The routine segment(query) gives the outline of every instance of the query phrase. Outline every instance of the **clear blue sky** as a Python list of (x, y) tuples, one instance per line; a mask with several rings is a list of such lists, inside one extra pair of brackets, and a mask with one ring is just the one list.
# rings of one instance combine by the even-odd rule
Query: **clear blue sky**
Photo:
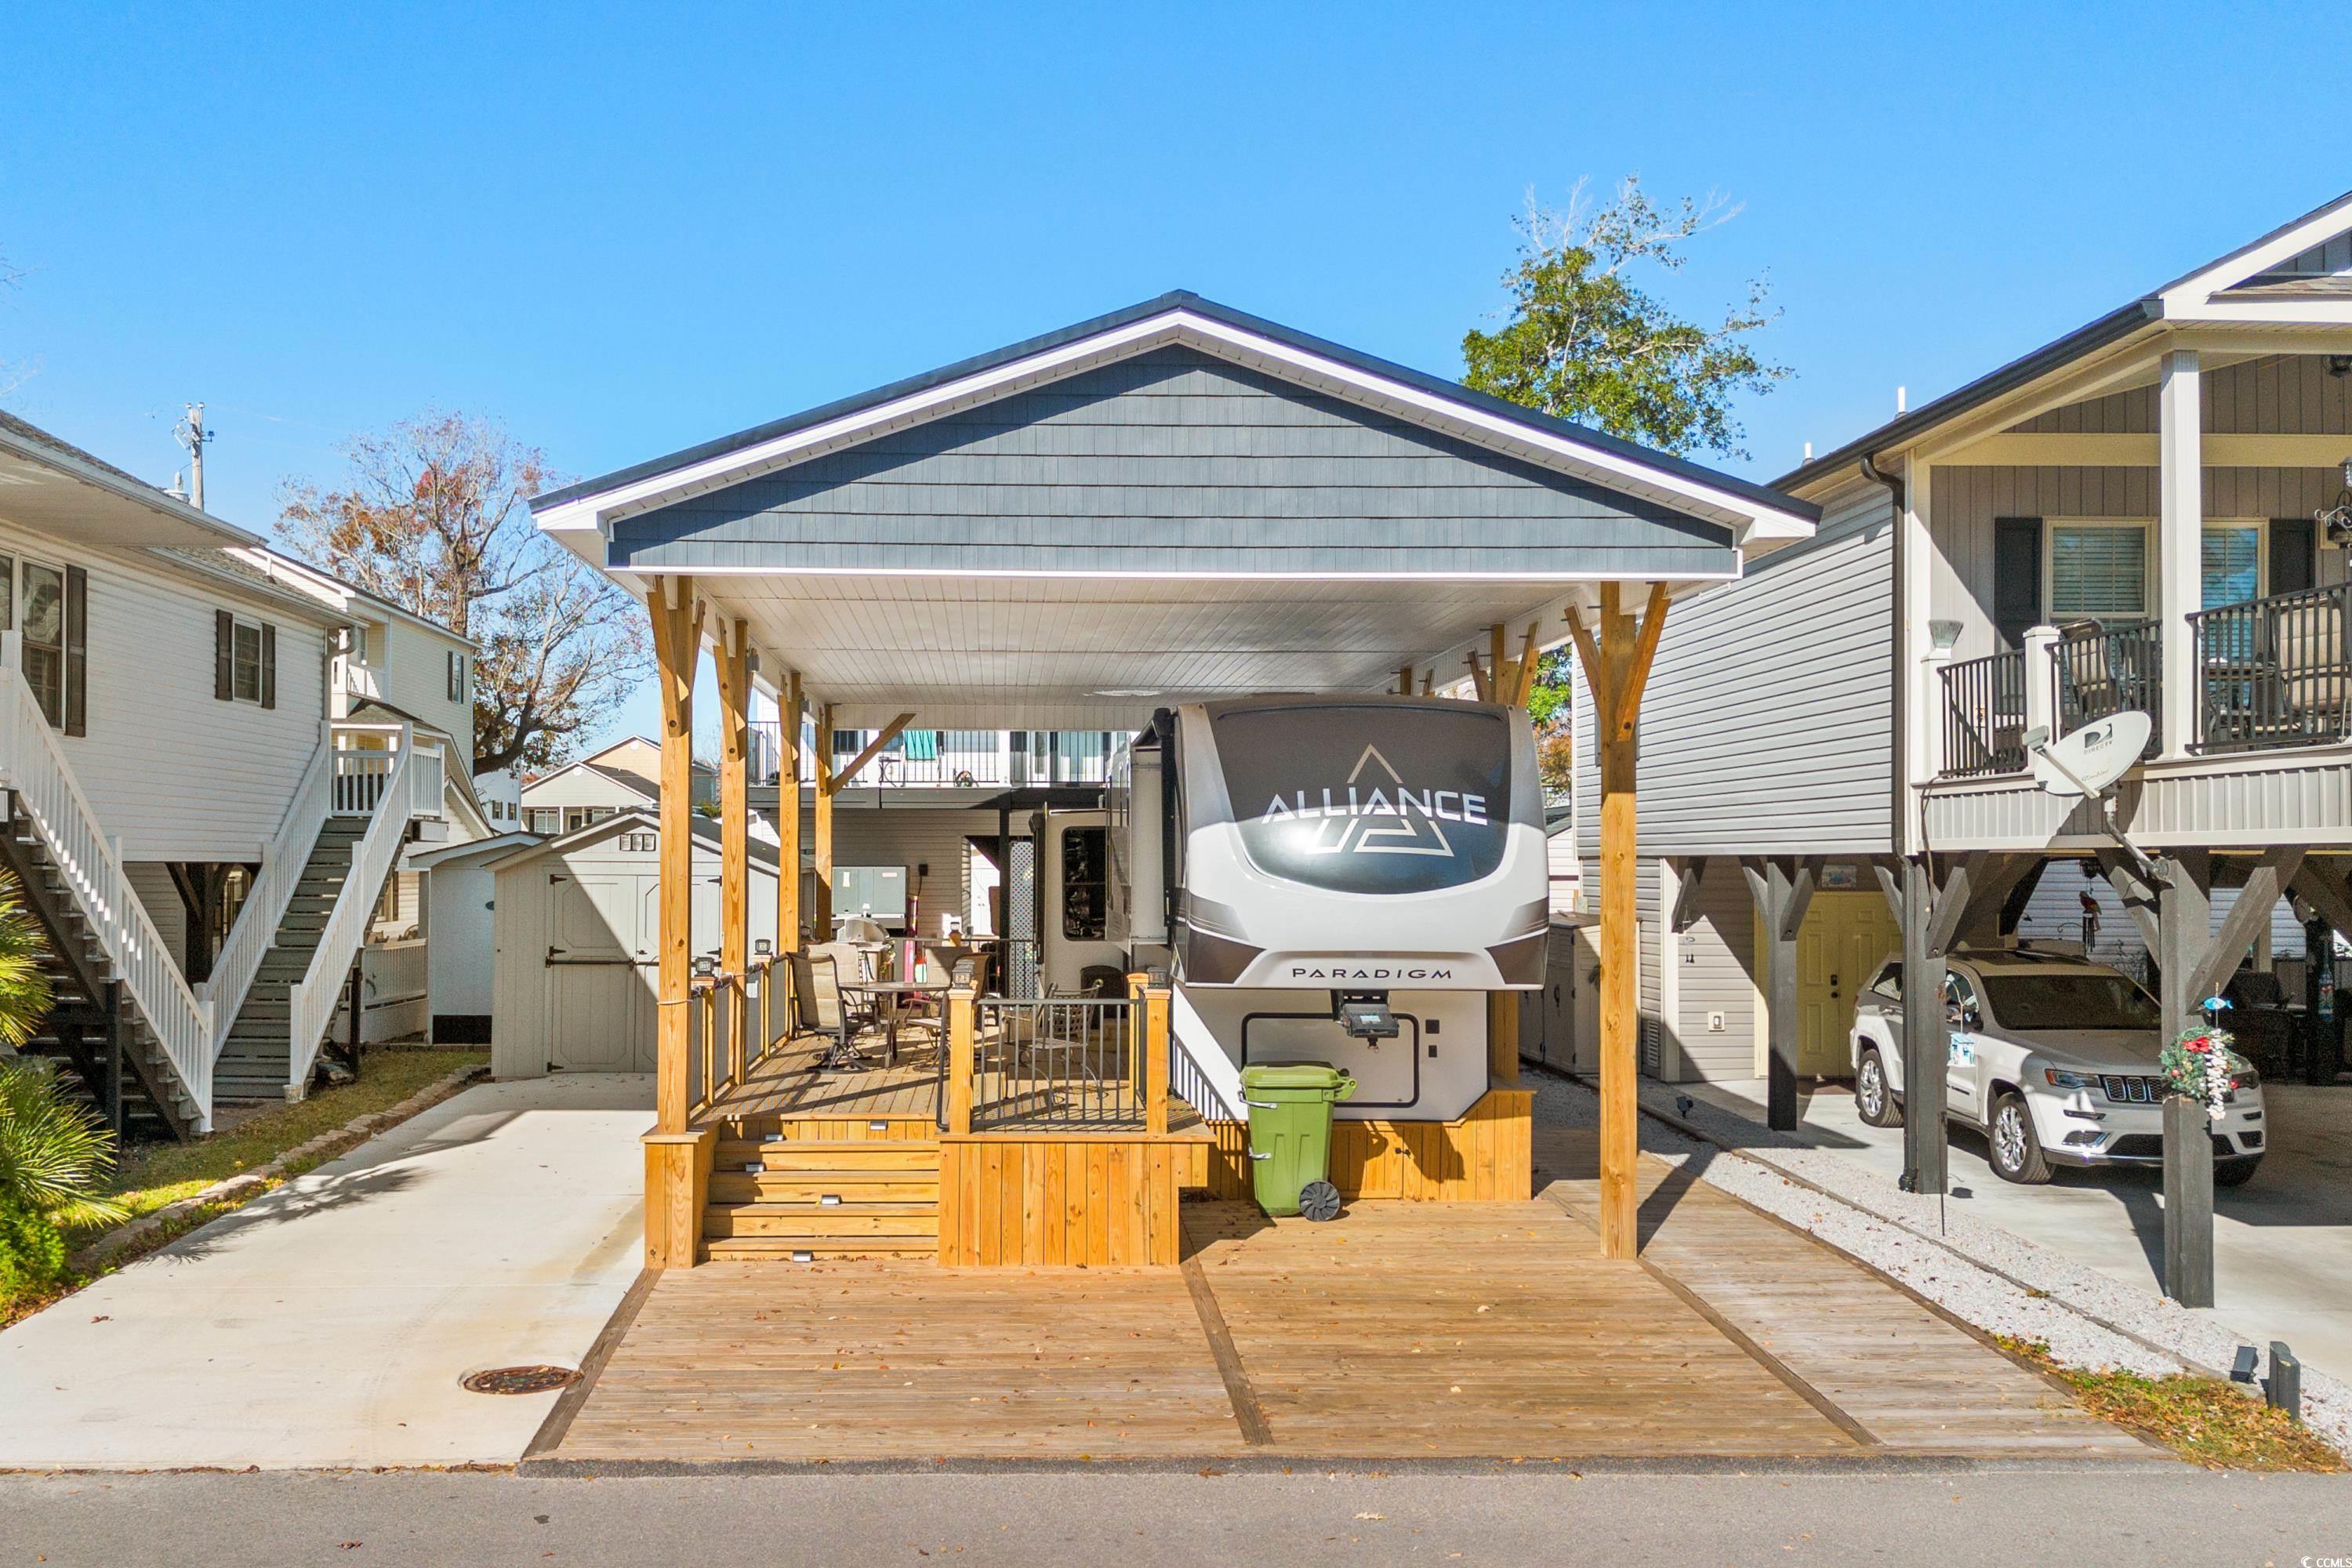
[[(284, 476), (333, 477), (339, 438), (435, 406), (497, 416), (572, 474), (595, 473), (1180, 287), (1433, 372), (1458, 374), (1460, 334), (1496, 309), (1521, 197), (1639, 170), (1657, 194), (1721, 189), (1747, 211), (1705, 242), (1671, 297), (1709, 311), (1768, 268), (1783, 316), (1769, 351), (1800, 374), (1747, 412), (1751, 475), (1767, 478), (1884, 418), (1901, 383), (1916, 404), (2352, 186), (2343, 65), (2352, 48), (2345, 5), (2110, 6), (1139, 5), (610, 7), (132, 5), (25, 1), (6, 22), (7, 108), (0, 116), (0, 250), (25, 276), (0, 298), (0, 378), (8, 408), (159, 482), (181, 461), (167, 427), (183, 401), (205, 399), (219, 434), (208, 465), (213, 510), (265, 529)], [(613, 727), (651, 729), (649, 693)]]

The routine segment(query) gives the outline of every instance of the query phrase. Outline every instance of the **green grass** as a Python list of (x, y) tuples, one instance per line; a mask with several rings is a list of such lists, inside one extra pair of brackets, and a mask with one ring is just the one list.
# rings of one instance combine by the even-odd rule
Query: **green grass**
[[(368, 1051), (359, 1082), (318, 1091), (303, 1101), (271, 1109), (232, 1129), (194, 1142), (136, 1144), (104, 1188), (134, 1219), (195, 1194), (206, 1186), (269, 1163), (289, 1149), (361, 1116), (386, 1109), (462, 1067), (488, 1060), (482, 1051), (385, 1047)], [(68, 1248), (83, 1247), (103, 1233), (101, 1227), (67, 1233)]]
[(2087, 1411), (2115, 1424), (2147, 1435), (2185, 1458), (2210, 1468), (2337, 1473), (2348, 1468), (2343, 1457), (2303, 1425), (2223, 1380), (2180, 1373), (2156, 1379), (2122, 1370), (2087, 1371), (2057, 1364), (2045, 1343), (1999, 1336), (1999, 1344), (2061, 1379)]

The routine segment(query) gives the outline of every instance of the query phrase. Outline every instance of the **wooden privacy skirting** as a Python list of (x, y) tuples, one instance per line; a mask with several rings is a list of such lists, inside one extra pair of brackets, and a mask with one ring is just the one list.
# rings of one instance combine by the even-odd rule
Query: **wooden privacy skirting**
[(1134, 1133), (949, 1136), (940, 1140), (939, 1261), (950, 1266), (1175, 1265), (1181, 1250), (1177, 1196), (1184, 1172), (1197, 1165), (1208, 1141)]
[[(1533, 1090), (1494, 1087), (1458, 1120), (1440, 1122), (1373, 1119), (1334, 1121), (1330, 1179), (1345, 1198), (1442, 1202), (1525, 1200), (1532, 1196), (1531, 1119)], [(1214, 1140), (1192, 1145), (1193, 1162), (1179, 1184), (1188, 1188), (1203, 1188), (1218, 1199), (1251, 1196), (1246, 1123), (1219, 1121), (1208, 1124)]]

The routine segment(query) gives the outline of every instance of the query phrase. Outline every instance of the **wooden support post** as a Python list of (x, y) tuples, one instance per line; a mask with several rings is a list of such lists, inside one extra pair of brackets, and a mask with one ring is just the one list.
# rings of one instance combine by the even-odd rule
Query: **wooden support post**
[(1758, 968), (1762, 969), (1768, 1016), (1768, 1127), (1777, 1131), (1793, 1131), (1799, 1123), (1798, 1071), (1801, 1028), (1798, 994), (1797, 956), (1800, 934), (1819, 877), (1819, 858), (1771, 857), (1749, 858), (1741, 862), (1757, 905)]
[(796, 669), (788, 674), (779, 693), (780, 722), (778, 798), (779, 868), (777, 896), (777, 951), (783, 955), (801, 951), (802, 906), (801, 898), (802, 794), (799, 774), (800, 739), (803, 718), (802, 678)]
[[(2209, 1120), (2200, 1106), (2179, 1107), (2168, 1097), (2164, 1125), (2164, 1238), (2165, 1293), (2189, 1308), (2213, 1305), (2212, 1160)], [(2201, 1022), (2204, 995), (2194, 981), (2210, 943), (2210, 856), (2203, 851), (2180, 851), (2168, 858), (2157, 893), (2161, 1037), (2166, 1040)]]
[(814, 740), (814, 858), (813, 923), (815, 938), (820, 943), (833, 939), (833, 798), (832, 755), (833, 741), (832, 705), (827, 703), (817, 706)]
[(741, 978), (749, 973), (749, 838), (750, 663), (747, 624), (739, 618), (730, 625), (716, 662), (720, 715), (719, 801), (721, 849), (720, 909), (720, 969), (723, 973)]
[(1598, 640), (1571, 609), (1569, 623), (1593, 700), (1600, 777), (1600, 1226), (1605, 1257), (1630, 1260), (1638, 1251), (1636, 1047), (1638, 947), (1636, 922), (1637, 744), (1640, 700), (1668, 605), (1664, 584), (1653, 584), (1641, 626), (1622, 609), (1619, 584), (1603, 583)]
[(1950, 949), (1969, 906), (1973, 889), (1983, 881), (1985, 856), (1972, 853), (1948, 867), (1939, 879), (1931, 857), (1916, 857), (1902, 862), (1900, 872), (1885, 862), (1875, 868), (1882, 886), (1903, 928), (1904, 996), (1928, 999), (1933, 1005), (1904, 1007), (1900, 1084), (1904, 1105), (1904, 1167), (1897, 1183), (1903, 1191), (1944, 1193), (1948, 1174), (1947, 1115), (1949, 1026), (1942, 1002)]
[(1490, 1061), (1490, 1084), (1504, 1086), (1518, 1084), (1520, 1074), (1520, 991), (1498, 990), (1487, 993), (1487, 1025)]
[(973, 1074), (975, 1049), (975, 1008), (973, 990), (959, 986), (949, 991), (947, 1001), (948, 1046), (947, 1132), (953, 1135), (969, 1135), (972, 1130)]
[(1169, 1074), (1171, 990), (1165, 985), (1147, 985), (1142, 992), (1143, 1091), (1147, 1134), (1163, 1137), (1169, 1131), (1168, 1083)]
[(688, 1121), (689, 1020), (692, 746), (692, 692), (699, 651), (702, 613), (690, 576), (656, 581), (650, 605), (663, 725), (659, 802), (657, 987), (656, 1131), (684, 1133)]

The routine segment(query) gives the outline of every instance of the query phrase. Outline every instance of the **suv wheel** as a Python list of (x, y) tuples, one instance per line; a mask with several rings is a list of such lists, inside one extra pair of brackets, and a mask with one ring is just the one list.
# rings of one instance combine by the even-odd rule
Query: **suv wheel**
[(2014, 1090), (2004, 1090), (1995, 1099), (1988, 1129), (1989, 1152), (1994, 1173), (2004, 1180), (2023, 1184), (2036, 1184), (2050, 1182), (2053, 1172), (2042, 1154), (2030, 1113), (2021, 1095)]
[(1903, 1114), (1890, 1089), (1881, 1055), (1876, 1048), (1865, 1048), (1857, 1066), (1854, 1092), (1858, 1116), (1865, 1125), (1876, 1128), (1891, 1128), (1902, 1125)]

